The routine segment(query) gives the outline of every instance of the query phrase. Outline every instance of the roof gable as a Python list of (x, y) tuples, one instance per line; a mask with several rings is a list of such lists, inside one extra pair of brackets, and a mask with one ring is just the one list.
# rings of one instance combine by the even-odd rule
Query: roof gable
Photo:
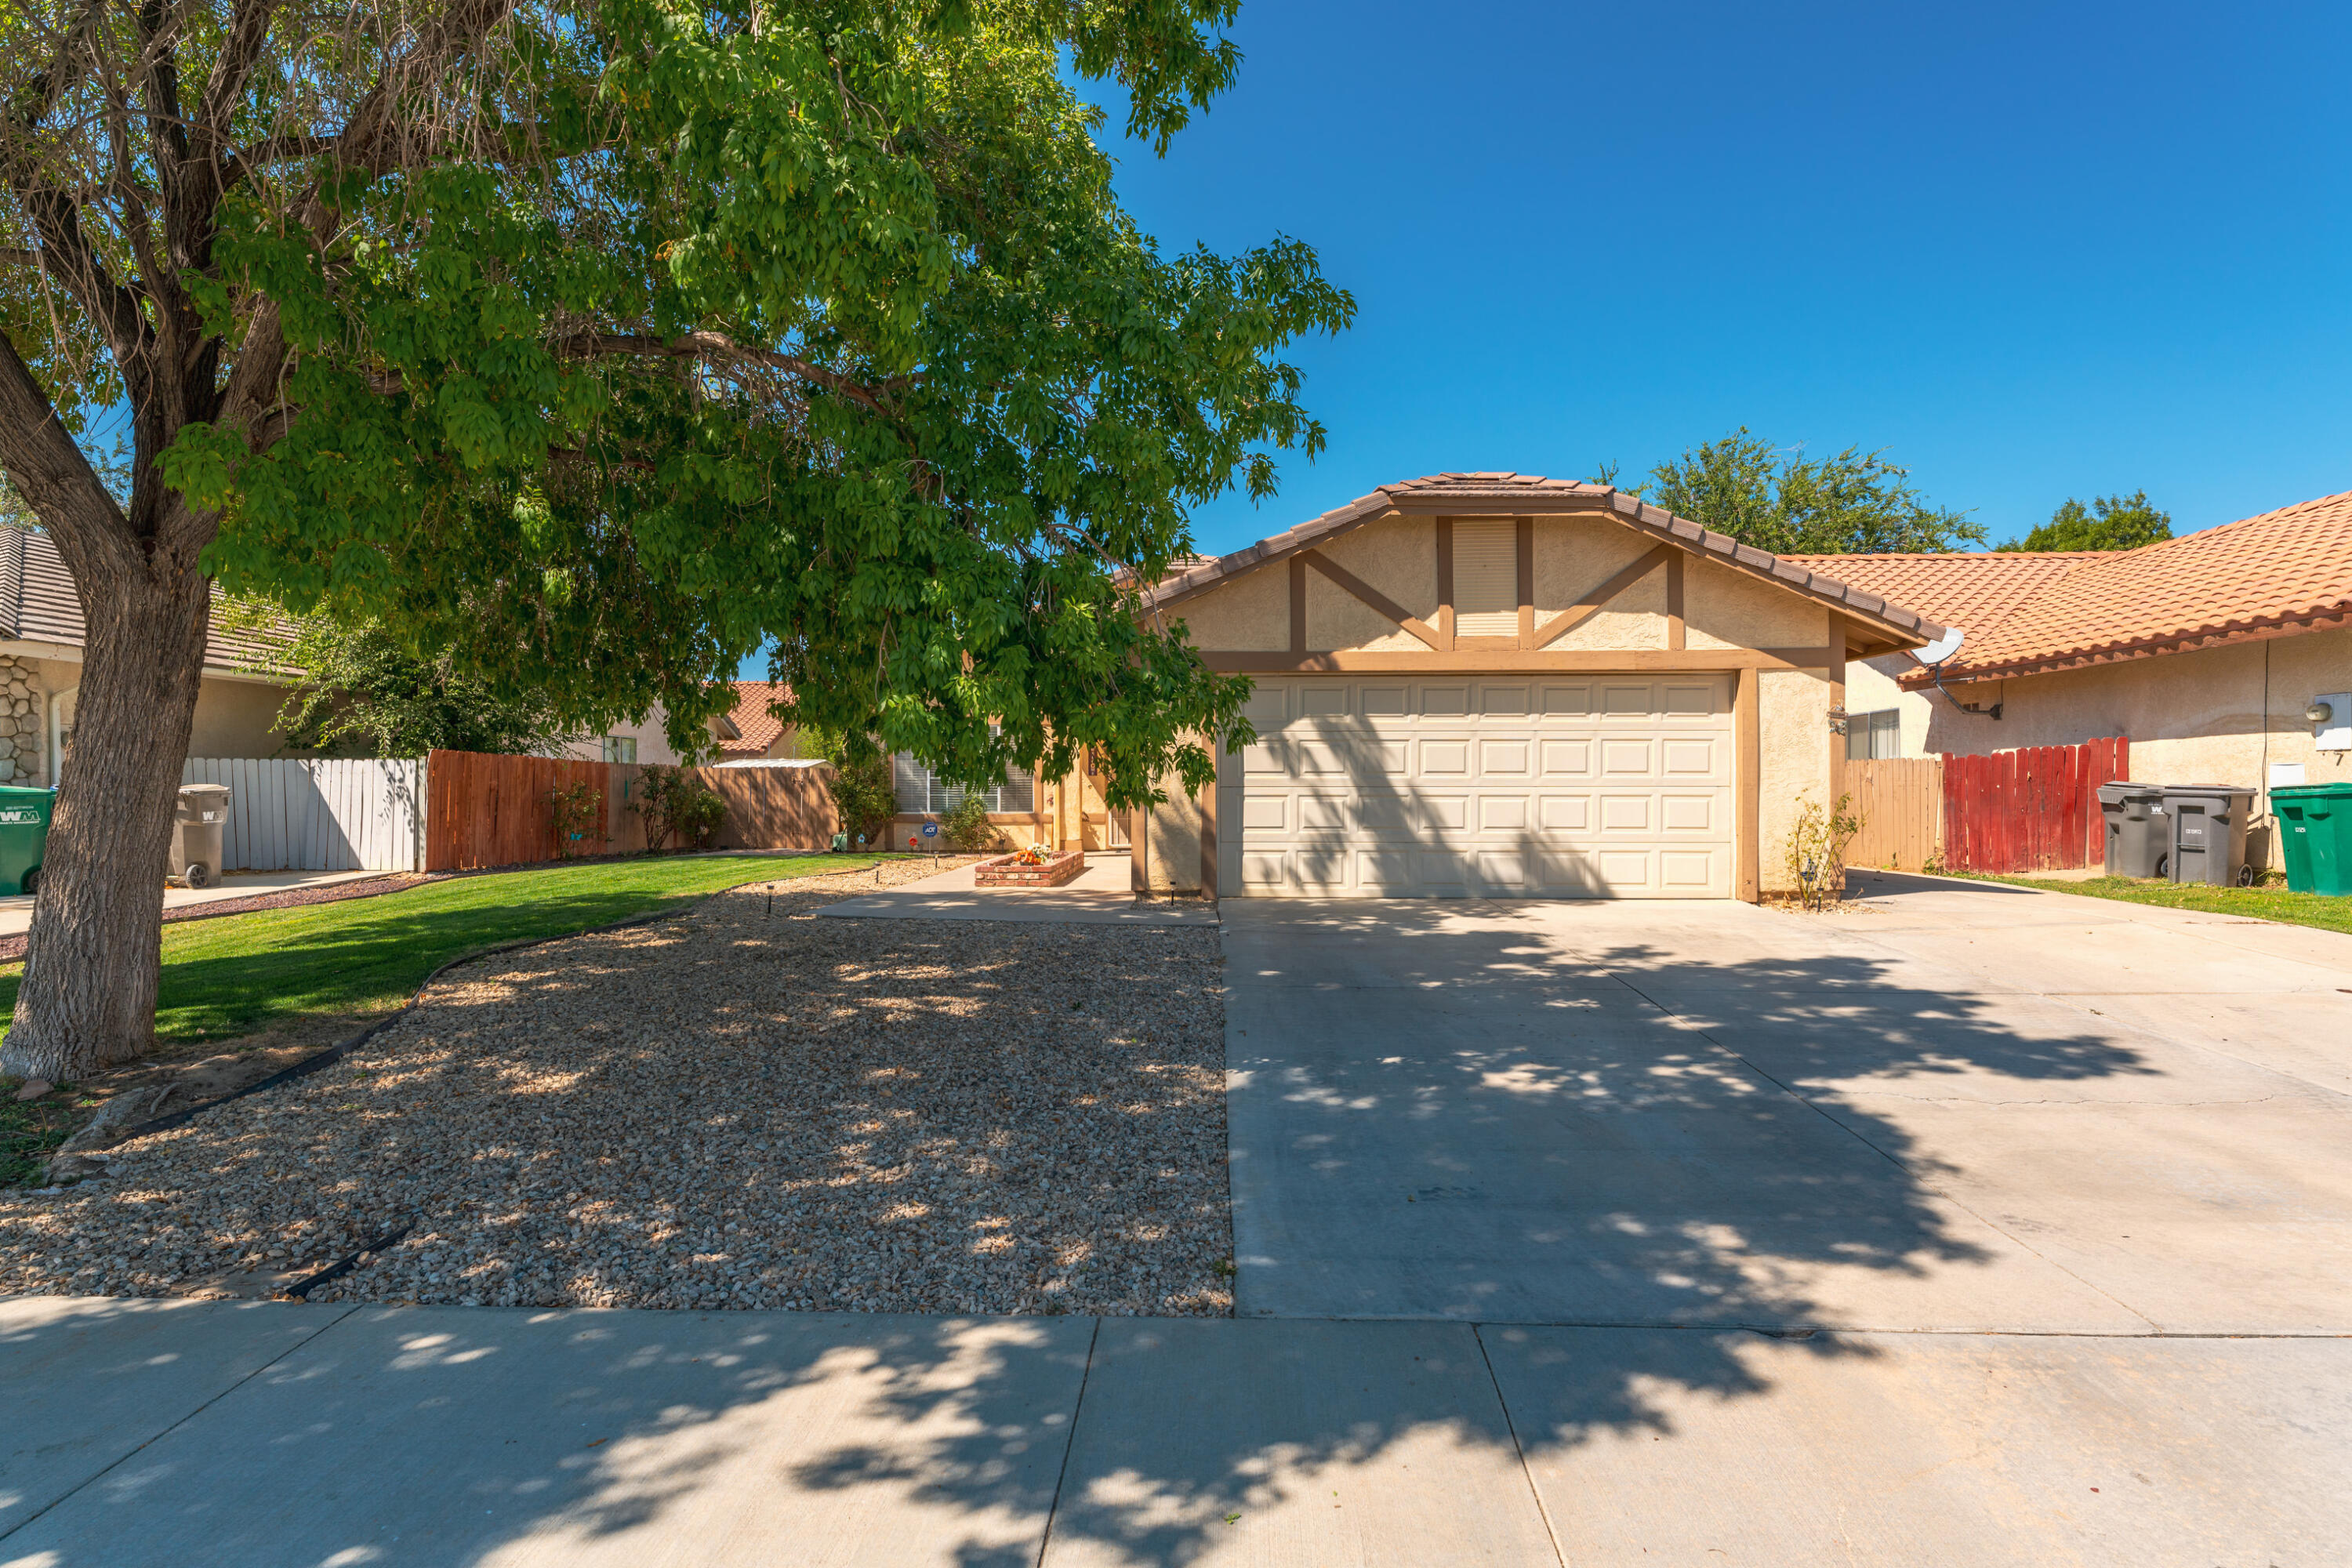
[(1607, 517), (1623, 526), (1828, 605), (1880, 630), (1899, 647), (1927, 642), (1942, 634), (1943, 626), (1875, 592), (1857, 588), (1822, 570), (1744, 544), (1608, 486), (1499, 471), (1445, 473), (1388, 484), (1342, 507), (1224, 556), (1186, 565), (1164, 577), (1150, 596), (1154, 607), (1171, 605), (1242, 574), (1272, 564), (1349, 530), (1388, 515), (1517, 516), (1572, 513)]

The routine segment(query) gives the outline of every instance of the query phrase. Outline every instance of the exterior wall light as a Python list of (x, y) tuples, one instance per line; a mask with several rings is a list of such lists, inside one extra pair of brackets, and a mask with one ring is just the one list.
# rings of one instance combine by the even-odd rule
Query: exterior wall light
[(2335, 717), (2334, 708), (2326, 700), (2315, 700), (2307, 705), (2304, 711), (2304, 716), (2307, 722), (2316, 725), (2329, 724)]

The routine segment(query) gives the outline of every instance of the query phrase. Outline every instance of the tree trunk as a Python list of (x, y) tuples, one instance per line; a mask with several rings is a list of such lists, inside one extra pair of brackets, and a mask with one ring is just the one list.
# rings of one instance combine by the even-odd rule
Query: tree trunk
[(173, 806), (191, 731), (206, 643), (210, 583), (195, 567), (193, 550), (99, 548), (62, 529), (57, 541), (77, 581), (88, 630), (71, 748), (62, 761), (59, 790), (30, 929), (26, 966), (0, 1057), (0, 1072), (66, 1082), (151, 1048), (159, 976), (162, 901)]

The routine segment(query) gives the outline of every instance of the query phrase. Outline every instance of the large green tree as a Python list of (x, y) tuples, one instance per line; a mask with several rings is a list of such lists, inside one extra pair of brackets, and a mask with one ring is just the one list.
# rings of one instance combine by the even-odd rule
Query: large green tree
[(2050, 521), (2024, 536), (1998, 547), (2001, 552), (2057, 552), (2127, 550), (2173, 538), (2170, 516), (2150, 503), (2144, 489), (2128, 496), (2098, 497), (2088, 506), (2071, 497), (2054, 511)]
[[(1054, 772), (1091, 746), (1130, 803), (1172, 769), (1193, 787), (1210, 776), (1209, 738), (1239, 734), (1242, 682), (1214, 676), (1134, 595), (1189, 545), (1188, 508), (1234, 485), (1271, 491), (1270, 449), (1320, 446), (1282, 345), (1352, 315), (1305, 247), (1283, 238), (1242, 256), (1162, 255), (1121, 210), (1075, 76), (1118, 82), (1131, 136), (1160, 147), (1234, 76), (1234, 0), (14, 0), (0, 23), (0, 459), (74, 571), (89, 625), (88, 661), (16, 1016), (0, 1058), (9, 1071), (68, 1077), (150, 1044), (167, 816), (197, 689), (212, 583), (396, 628), (412, 646), (458, 647), (469, 673), (593, 729), (661, 704), (681, 738), (698, 736), (740, 658), (768, 647), (805, 723), (874, 732), (967, 782), (1021, 760)], [(110, 498), (75, 437), (102, 409), (127, 410), (132, 449), (128, 502)]]
[(1987, 531), (1962, 512), (1930, 505), (1910, 482), (1907, 469), (1886, 459), (1884, 452), (1848, 447), (1832, 457), (1808, 459), (1801, 449), (1784, 450), (1744, 428), (1691, 449), (1654, 468), (1648, 499), (1671, 511), (1773, 553), (1938, 552), (1984, 544)]

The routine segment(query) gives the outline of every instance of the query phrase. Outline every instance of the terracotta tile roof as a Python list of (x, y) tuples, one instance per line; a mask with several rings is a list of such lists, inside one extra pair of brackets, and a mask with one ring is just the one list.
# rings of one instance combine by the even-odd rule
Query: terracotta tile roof
[(728, 716), (737, 734), (723, 739), (719, 749), (722, 758), (763, 757), (783, 733), (784, 725), (768, 710), (771, 703), (783, 700), (789, 689), (766, 681), (732, 681), (736, 696), (735, 705)]
[[(87, 632), (73, 579), (47, 533), (0, 527), (0, 637), (79, 648), (86, 644)], [(298, 674), (278, 658), (290, 637), (226, 626), (217, 595), (210, 614), (205, 665), (215, 669)]]
[[(2017, 675), (2163, 654), (2352, 623), (2352, 493), (2347, 491), (2126, 552), (1962, 556), (1832, 556), (1807, 560), (1913, 605), (1967, 633), (1958, 654), (1943, 667), (1947, 679)], [(1906, 673), (1907, 681), (1924, 681), (1923, 670)]]
[(1750, 547), (1610, 487), (1502, 471), (1442, 473), (1393, 483), (1283, 532), (1217, 559), (1171, 572), (1151, 595), (1154, 605), (1168, 605), (1205, 590), (1224, 578), (1287, 558), (1339, 532), (1392, 512), (1475, 516), (1573, 512), (1608, 514), (1627, 526), (1835, 606), (1842, 613), (1871, 622), (1904, 641), (1927, 642), (1940, 635), (1944, 626), (1874, 590), (1850, 584), (1827, 571)]

